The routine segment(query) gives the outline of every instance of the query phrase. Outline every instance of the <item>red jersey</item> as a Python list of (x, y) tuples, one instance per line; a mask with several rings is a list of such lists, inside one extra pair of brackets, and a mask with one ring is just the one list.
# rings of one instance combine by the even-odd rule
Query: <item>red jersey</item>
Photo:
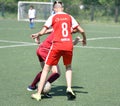
[(73, 17), (63, 12), (58, 12), (60, 13), (56, 13), (56, 14), (49, 17), (45, 24), (46, 27), (48, 27), (52, 26), (53, 28), (53, 35), (54, 33), (53, 42), (53, 49), (61, 50), (65, 50), (72, 51), (73, 47), (72, 38), (71, 31), (71, 27), (74, 28), (78, 26), (78, 24)]
[(51, 34), (47, 36), (47, 37), (39, 46), (36, 51), (38, 57), (43, 59), (45, 62), (45, 60), (47, 56), (49, 51), (52, 44), (53, 38), (53, 33), (51, 33)]

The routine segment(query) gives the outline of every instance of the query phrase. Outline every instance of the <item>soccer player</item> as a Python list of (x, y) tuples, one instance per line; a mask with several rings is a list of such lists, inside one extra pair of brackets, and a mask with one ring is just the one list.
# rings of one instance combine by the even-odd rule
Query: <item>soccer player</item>
[(34, 28), (34, 20), (36, 17), (36, 11), (32, 5), (31, 4), (29, 11), (28, 9), (28, 14), (29, 22), (30, 22), (29, 26), (31, 29)]
[[(44, 62), (46, 58), (52, 44), (53, 37), (53, 33), (51, 33), (39, 46), (36, 51), (36, 53), (37, 55), (42, 68), (44, 67)], [(56, 66), (52, 66), (52, 73), (49, 77), (46, 82), (52, 83), (53, 82), (57, 79), (59, 78), (60, 74), (60, 70), (58, 65), (54, 65)], [(33, 91), (37, 89), (37, 86), (36, 86), (38, 83), (40, 79), (42, 71), (38, 73), (31, 84), (31, 85), (28, 86), (27, 90), (29, 91)], [(79, 41), (80, 43), (80, 38), (78, 37), (76, 37), (74, 41), (73, 39), (73, 45), (76, 45)], [(48, 93), (44, 94), (47, 98), (49, 98), (52, 96)], [(48, 29), (46, 33), (50, 33), (52, 31), (51, 28), (48, 32)], [(39, 38), (37, 42), (36, 40), (36, 43), (40, 43)], [(75, 31), (73, 31), (71, 32), (75, 33)]]
[(52, 45), (46, 59), (44, 67), (42, 71), (41, 77), (40, 80), (38, 87), (38, 89), (37, 93), (31, 95), (32, 98), (37, 100), (37, 101), (41, 100), (41, 94), (44, 84), (45, 84), (47, 75), (53, 65), (57, 65), (59, 61), (60, 57), (63, 57), (63, 62), (66, 68), (66, 77), (67, 87), (66, 92), (69, 100), (72, 100), (76, 98), (76, 96), (71, 87), (72, 85), (72, 70), (71, 66), (72, 58), (73, 46), (72, 42), (71, 27), (74, 29), (75, 27), (80, 32), (83, 38), (82, 41), (83, 46), (86, 45), (86, 36), (84, 31), (79, 25), (75, 19), (70, 15), (64, 12), (63, 11), (63, 3), (61, 2), (55, 1), (53, 5), (53, 10), (54, 8), (55, 14), (51, 16), (50, 16), (44, 25), (40, 32), (33, 34), (32, 35), (33, 38), (38, 38), (44, 34), (48, 27), (49, 28), (51, 25), (53, 29), (53, 35), (54, 35), (52, 43)]
[[(36, 51), (36, 53), (38, 57), (40, 64), (42, 68), (44, 67), (44, 63), (45, 61), (49, 51), (52, 44), (53, 37), (53, 33), (51, 33), (39, 46)], [(57, 65), (52, 66), (52, 70), (51, 68), (52, 72), (51, 75), (49, 77), (46, 82), (52, 83), (53, 82), (57, 79), (59, 78), (60, 74), (59, 66)], [(40, 71), (36, 76), (34, 80), (33, 81), (30, 86), (28, 86), (27, 90), (30, 91), (36, 90), (37, 88), (37, 86), (36, 86), (38, 83), (40, 79), (42, 71)], [(52, 96), (48, 93), (43, 95), (47, 96), (46, 97), (50, 98)], [(39, 43), (39, 41), (36, 42)]]

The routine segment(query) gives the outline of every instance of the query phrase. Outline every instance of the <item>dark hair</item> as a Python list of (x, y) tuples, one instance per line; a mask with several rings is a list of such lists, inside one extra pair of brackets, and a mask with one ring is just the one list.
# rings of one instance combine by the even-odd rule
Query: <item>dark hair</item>
[(56, 3), (57, 4), (61, 4), (62, 8), (64, 5), (61, 1), (55, 1), (53, 4), (53, 9)]
[(34, 6), (32, 5), (29, 7), (34, 8)]

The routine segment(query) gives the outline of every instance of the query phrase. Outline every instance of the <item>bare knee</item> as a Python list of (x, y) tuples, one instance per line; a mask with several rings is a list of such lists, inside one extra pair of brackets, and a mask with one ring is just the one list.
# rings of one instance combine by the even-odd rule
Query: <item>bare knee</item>
[(72, 70), (71, 64), (67, 65), (66, 66), (66, 72), (68, 70)]

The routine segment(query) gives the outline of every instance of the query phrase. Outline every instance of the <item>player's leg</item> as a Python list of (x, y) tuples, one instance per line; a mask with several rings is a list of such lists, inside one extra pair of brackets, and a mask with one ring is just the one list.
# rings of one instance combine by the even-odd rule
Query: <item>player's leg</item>
[(31, 96), (32, 98), (37, 100), (37, 101), (41, 100), (41, 95), (44, 84), (45, 84), (48, 73), (53, 65), (57, 65), (60, 58), (60, 55), (58, 55), (58, 51), (52, 50), (50, 50), (48, 56), (46, 60), (46, 64), (44, 66), (41, 76), (40, 81), (38, 85), (38, 90), (36, 94), (32, 94)]
[(48, 59), (48, 64), (51, 64), (52, 66), (52, 73), (50, 77), (49, 76), (48, 80), (50, 83), (54, 82), (58, 77), (59, 79), (60, 73), (59, 65), (57, 65), (59, 60), (61, 56), (61, 55), (60, 51), (56, 50), (52, 50), (50, 55)]
[(50, 65), (45, 64), (41, 75), (40, 81), (38, 85), (38, 92), (36, 93), (41, 94), (42, 90), (43, 87), (46, 81), (47, 76), (49, 71), (50, 71), (51, 67)]
[(66, 65), (66, 76), (67, 88), (66, 92), (67, 94), (68, 100), (72, 100), (76, 98), (75, 94), (72, 89), (71, 86), (72, 88), (72, 72), (71, 65)]
[(27, 90), (29, 91), (33, 91), (37, 89), (37, 85), (40, 79), (42, 71), (38, 73), (31, 84), (28, 86)]
[(30, 17), (29, 22), (30, 20), (29, 27), (32, 28), (32, 19)]
[(31, 17), (30, 26), (31, 29), (34, 28), (34, 19), (32, 18)]
[(72, 70), (71, 66), (72, 58), (72, 52), (68, 52), (70, 51), (66, 52), (65, 52), (63, 56), (63, 60), (64, 64), (66, 67), (66, 76), (67, 88), (66, 92), (67, 94), (68, 100), (72, 100), (76, 98), (76, 97), (71, 87), (72, 87)]
[[(52, 66), (51, 71), (52, 71), (50, 76), (48, 77), (47, 82), (52, 83), (60, 77), (60, 70), (58, 65), (54, 65), (56, 66)], [(48, 93), (47, 93), (43, 95), (46, 97), (49, 98), (53, 97), (52, 96), (52, 95)]]
[(41, 75), (40, 81), (38, 85), (38, 89), (37, 93), (31, 95), (33, 96), (30, 96), (34, 99), (38, 100), (37, 101), (41, 100), (41, 95), (44, 84), (45, 84), (48, 73), (50, 71), (51, 67), (50, 65), (45, 64)]
[[(41, 75), (42, 71), (40, 71), (36, 76), (33, 81), (27, 88), (28, 91), (33, 91), (37, 89), (37, 85), (40, 80)], [(42, 69), (44, 66), (44, 61), (41, 56), (37, 54), (41, 67)]]
[(52, 67), (51, 71), (52, 71), (51, 75), (49, 76), (47, 81), (51, 83), (53, 82), (60, 77), (60, 70), (59, 65), (55, 66), (57, 65), (53, 66)]
[(71, 65), (66, 65), (66, 77), (67, 87), (70, 88), (71, 88), (72, 80), (72, 72)]

